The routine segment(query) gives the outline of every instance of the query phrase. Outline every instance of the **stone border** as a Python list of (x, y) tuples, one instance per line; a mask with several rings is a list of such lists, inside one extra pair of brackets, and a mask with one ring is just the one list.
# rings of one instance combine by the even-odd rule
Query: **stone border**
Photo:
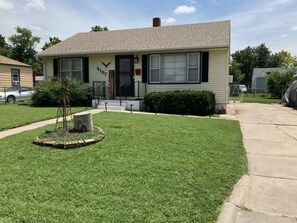
[(34, 139), (33, 143), (40, 146), (52, 147), (62, 149), (69, 149), (76, 148), (89, 145), (94, 144), (101, 141), (105, 138), (105, 134), (103, 130), (101, 128), (97, 127), (94, 126), (94, 128), (100, 129), (98, 130), (103, 133), (103, 137), (102, 138), (97, 140), (93, 139), (79, 140), (75, 141), (71, 141), (62, 143), (58, 143), (55, 141), (45, 141), (45, 142), (38, 137), (40, 136), (38, 136)]

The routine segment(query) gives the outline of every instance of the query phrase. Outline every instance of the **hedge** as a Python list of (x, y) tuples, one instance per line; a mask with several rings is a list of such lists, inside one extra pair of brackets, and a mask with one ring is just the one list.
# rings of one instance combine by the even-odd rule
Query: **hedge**
[[(54, 107), (58, 106), (58, 103), (60, 95), (61, 82), (58, 80), (54, 81), (44, 81), (38, 84), (32, 97), (32, 102), (33, 106), (46, 107)], [(91, 95), (87, 86), (83, 84), (78, 81), (71, 79), (69, 79), (67, 90), (68, 90), (68, 97), (70, 104), (70, 106), (86, 106), (91, 104)]]
[(282, 98), (282, 97), (292, 82), (293, 82), (294, 78), (293, 79), (294, 74), (295, 74), (293, 70), (289, 70), (289, 71), (282, 73), (281, 73), (277, 71), (273, 72), (267, 77), (266, 84), (268, 91), (271, 95), (272, 98)]
[(177, 91), (157, 92), (153, 92), (145, 94), (144, 99), (145, 107), (146, 111), (151, 112), (165, 113), (170, 114), (193, 115), (204, 116), (213, 114), (215, 111), (215, 106), (216, 102), (214, 93), (209, 91), (197, 91), (186, 90), (182, 91)]

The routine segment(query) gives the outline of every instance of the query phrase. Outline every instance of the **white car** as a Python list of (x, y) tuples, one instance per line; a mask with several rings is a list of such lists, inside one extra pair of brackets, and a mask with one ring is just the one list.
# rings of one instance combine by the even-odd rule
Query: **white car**
[(247, 94), (247, 89), (246, 85), (239, 85), (239, 88), (240, 92), (245, 94), (246, 92)]
[(15, 87), (7, 88), (3, 91), (0, 91), (0, 101), (9, 103), (13, 103), (16, 101), (22, 101), (31, 100), (32, 95), (34, 92), (32, 88), (31, 87), (27, 87), (13, 86)]

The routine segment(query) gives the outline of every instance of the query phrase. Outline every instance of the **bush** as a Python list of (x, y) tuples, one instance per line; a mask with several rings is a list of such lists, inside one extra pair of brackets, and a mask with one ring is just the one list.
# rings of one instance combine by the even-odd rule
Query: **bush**
[[(60, 95), (61, 82), (59, 81), (53, 81), (49, 82), (45, 81), (38, 84), (32, 97), (32, 102), (33, 106), (46, 107), (57, 107)], [(91, 95), (89, 92), (88, 87), (81, 83), (75, 80), (70, 79), (69, 82), (67, 89), (68, 91), (68, 97), (70, 105), (71, 106), (85, 106), (90, 105), (91, 101)]]
[(271, 95), (271, 97), (276, 98), (282, 98), (283, 94), (285, 93), (287, 89), (293, 81), (294, 72), (292, 71), (293, 70), (282, 73), (278, 72), (273, 72), (267, 77), (267, 81), (266, 84), (268, 91)]
[(146, 111), (153, 112), (157, 112), (171, 114), (194, 115), (209, 115), (215, 113), (215, 106), (216, 102), (214, 93), (209, 91), (194, 91), (186, 90), (184, 91), (179, 91), (157, 92), (153, 92), (149, 93), (144, 96), (144, 100)]

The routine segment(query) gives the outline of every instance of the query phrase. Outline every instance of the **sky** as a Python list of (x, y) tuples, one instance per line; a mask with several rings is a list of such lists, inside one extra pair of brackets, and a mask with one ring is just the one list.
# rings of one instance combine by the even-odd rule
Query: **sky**
[(89, 32), (92, 26), (98, 25), (103, 26), (107, 26), (109, 30), (129, 29), (147, 27), (152, 27), (152, 17), (160, 17), (162, 26), (208, 22), (224, 20), (231, 20), (231, 53), (245, 48), (249, 46), (254, 47), (258, 46), (263, 43), (274, 53), (284, 50), (291, 52), (293, 56), (297, 56), (297, 0), (180, 0), (0, 0), (0, 34), (7, 38), (16, 33), (15, 28), (18, 26), (27, 28), (31, 30), (35, 36), (39, 36), (41, 39), (40, 43), (36, 46), (38, 52), (47, 40), (51, 37), (57, 37), (63, 41), (79, 32)]

